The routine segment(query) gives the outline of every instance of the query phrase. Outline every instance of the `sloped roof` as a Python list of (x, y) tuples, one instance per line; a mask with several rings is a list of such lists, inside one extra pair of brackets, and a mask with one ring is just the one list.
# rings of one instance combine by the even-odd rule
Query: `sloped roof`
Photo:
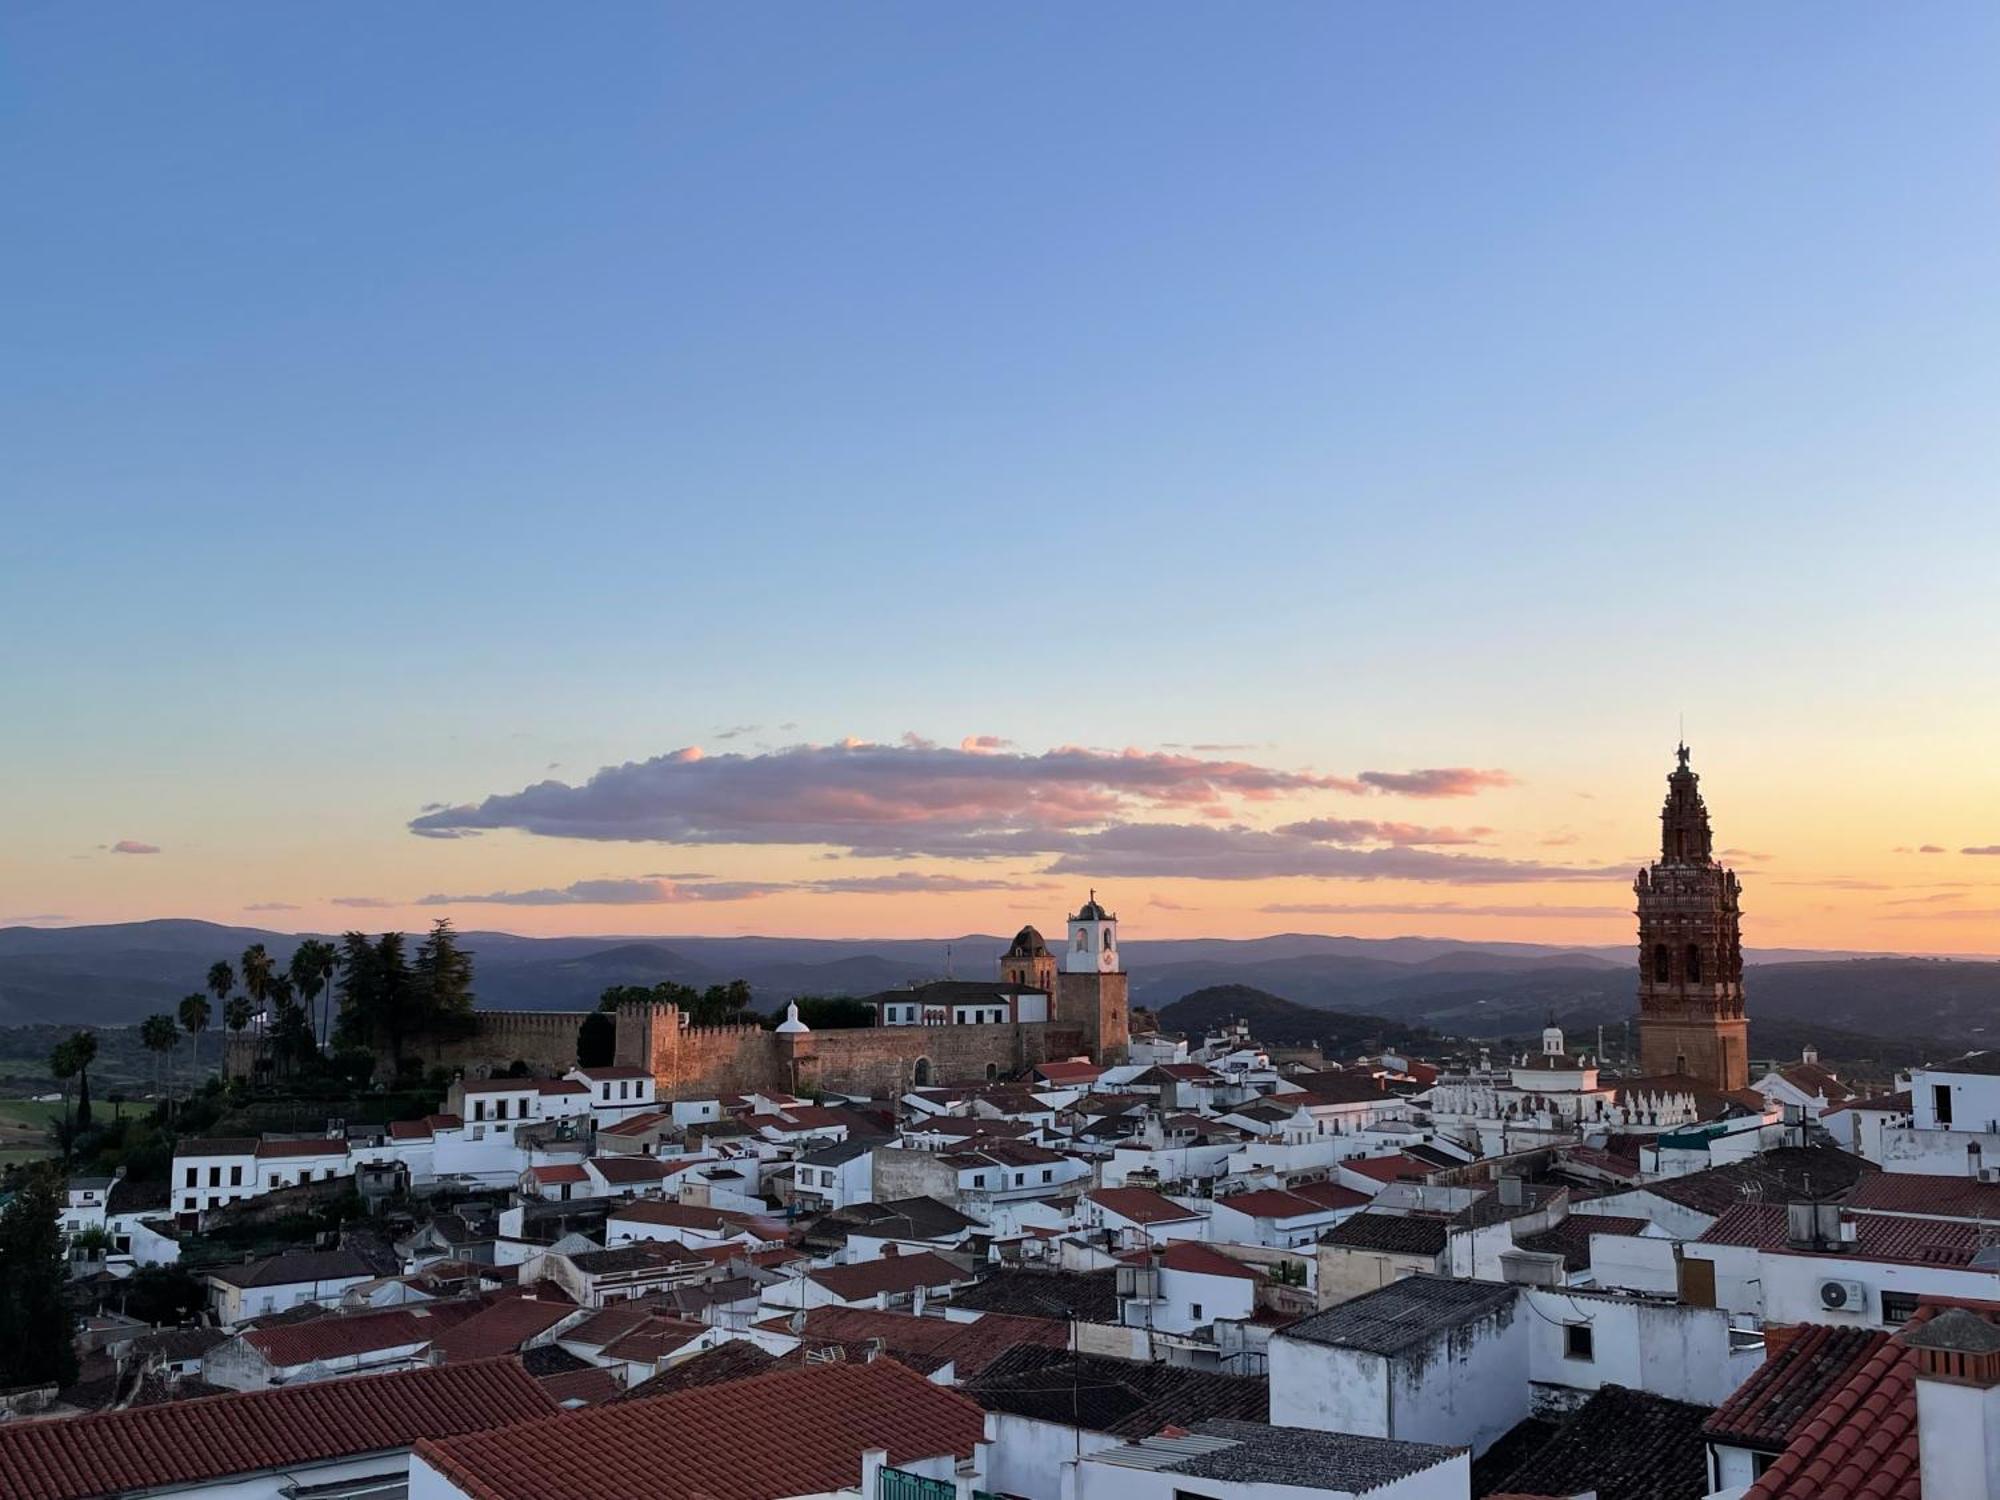
[[(1972, 1221), (1948, 1219), (1937, 1220), (1888, 1214), (1858, 1214), (1846, 1219), (1857, 1235), (1850, 1248), (1842, 1251), (1802, 1251), (1798, 1253), (1945, 1266), (1968, 1266), (1980, 1245), (1982, 1228)], [(1784, 1252), (1790, 1249), (1788, 1209), (1784, 1203), (1741, 1203), (1725, 1212), (1695, 1242)]]
[(1173, 1430), (1090, 1456), (1093, 1462), (1229, 1483), (1296, 1487), (1324, 1493), (1335, 1490), (1361, 1496), (1455, 1459), (1466, 1449), (1347, 1433), (1228, 1420), (1209, 1420), (1195, 1423), (1191, 1431)]
[(1400, 1215), (1374, 1211), (1362, 1211), (1351, 1216), (1320, 1237), (1319, 1243), (1355, 1249), (1430, 1256), (1441, 1255), (1449, 1241), (1450, 1225), (1444, 1218), (1416, 1215)]
[(462, 1363), (515, 1352), (525, 1343), (552, 1328), (579, 1310), (566, 1298), (553, 1298), (539, 1294), (535, 1296), (505, 1296), (433, 1339), (433, 1351), (439, 1362)]
[(601, 1500), (608, 1495), (646, 1495), (655, 1500), (763, 1500), (836, 1491), (858, 1482), (863, 1451), (884, 1448), (892, 1465), (948, 1454), (967, 1458), (983, 1437), (983, 1415), (977, 1404), (886, 1359), (863, 1365), (830, 1363), (608, 1405), (418, 1447), (418, 1454), (474, 1500)]
[(1158, 1262), (1162, 1267), (1182, 1273), (1229, 1277), (1254, 1281), (1262, 1279), (1260, 1274), (1242, 1262), (1234, 1259), (1203, 1243), (1176, 1239), (1168, 1243), (1158, 1256)]
[(881, 1257), (873, 1261), (816, 1269), (807, 1273), (810, 1279), (844, 1300), (855, 1300), (885, 1293), (893, 1295), (912, 1292), (919, 1287), (938, 1288), (972, 1280), (972, 1273), (931, 1252)]
[(1920, 1173), (1883, 1172), (1866, 1174), (1857, 1181), (1846, 1202), (1851, 1209), (2000, 1222), (2000, 1184), (1982, 1182), (1970, 1176)]
[(1519, 1468), (1502, 1480), (1503, 1491), (1561, 1496), (1592, 1492), (1601, 1500), (1698, 1500), (1709, 1493), (1706, 1453), (1700, 1432), (1711, 1409), (1607, 1384), (1560, 1424), (1553, 1435)]
[(1136, 1224), (1173, 1223), (1202, 1219), (1203, 1215), (1151, 1190), (1133, 1187), (1095, 1188), (1084, 1195), (1087, 1199)]
[[(1883, 1330), (1805, 1323), (1754, 1372), (1703, 1425), (1704, 1437), (1720, 1442), (1772, 1452), (1782, 1452), (1831, 1394), (1852, 1379), (1892, 1336)], [(1775, 1343), (1778, 1330), (1769, 1330), (1766, 1335)]]
[[(1791, 1443), (1744, 1494), (1747, 1500), (1922, 1500), (1914, 1355), (1899, 1333), (1877, 1346), (1799, 1427)], [(1902, 1332), (1927, 1322), (1935, 1310), (1923, 1305)]]
[(1269, 1379), (1071, 1353), (1058, 1349), (1023, 1346), (998, 1355), (964, 1389), (986, 1409), (1128, 1438), (1147, 1436), (1170, 1424), (1183, 1426), (1213, 1417), (1263, 1423), (1269, 1416)]
[(377, 1268), (355, 1250), (344, 1247), (328, 1251), (289, 1251), (262, 1259), (214, 1268), (207, 1272), (209, 1277), (240, 1288), (263, 1287), (348, 1279), (367, 1279), (377, 1274)]
[[(884, 1350), (894, 1356), (919, 1355), (954, 1364), (960, 1383), (980, 1373), (995, 1357), (1014, 1347), (1067, 1348), (1069, 1325), (1055, 1320), (988, 1313), (970, 1322), (916, 1316), (905, 1312), (828, 1306), (811, 1309), (805, 1316), (802, 1336), (809, 1341), (823, 1338), (847, 1345), (879, 1340)], [(774, 1319), (769, 1326), (789, 1330), (789, 1319)]]
[(956, 1309), (1011, 1313), (1064, 1320), (1073, 1317), (1084, 1321), (1117, 1322), (1116, 1270), (1110, 1269), (1086, 1272), (1007, 1267), (990, 1274), (974, 1286), (954, 1291), (952, 1302)]
[(1547, 1230), (1518, 1237), (1515, 1242), (1519, 1249), (1563, 1255), (1565, 1268), (1574, 1271), (1588, 1268), (1590, 1264), (1590, 1235), (1595, 1234), (1638, 1236), (1649, 1226), (1650, 1221), (1636, 1217), (1589, 1214), (1572, 1214)]
[(305, 1321), (253, 1328), (240, 1337), (275, 1367), (282, 1369), (364, 1354), (373, 1351), (429, 1343), (482, 1310), (478, 1300), (438, 1301), (412, 1306), (350, 1314), (333, 1314)]
[(497, 1424), (530, 1422), (556, 1409), (541, 1388), (513, 1361), (492, 1362), (313, 1382), (274, 1389), (105, 1412), (64, 1421), (0, 1423), (0, 1492), (13, 1500), (80, 1500), (146, 1489), (203, 1484), (240, 1474), (405, 1448), (420, 1440), (478, 1432)]
[(768, 1373), (780, 1363), (778, 1358), (747, 1339), (732, 1339), (677, 1363), (627, 1390), (618, 1400), (629, 1401), (667, 1395), (708, 1385), (744, 1380)]
[(1510, 1284), (1419, 1274), (1398, 1279), (1376, 1290), (1295, 1321), (1278, 1331), (1281, 1337), (1378, 1354), (1395, 1355), (1414, 1348), (1447, 1331), (1511, 1309), (1520, 1289)]
[(1321, 1214), (1344, 1206), (1357, 1206), (1368, 1201), (1367, 1195), (1334, 1185), (1337, 1192), (1347, 1196), (1349, 1203), (1315, 1201), (1302, 1193), (1271, 1189), (1243, 1192), (1216, 1199), (1218, 1204), (1249, 1216), (1278, 1220)]
[(1860, 1177), (1878, 1170), (1862, 1158), (1831, 1146), (1779, 1147), (1744, 1160), (1681, 1176), (1645, 1182), (1642, 1187), (1656, 1195), (1699, 1212), (1717, 1215), (1745, 1201), (1746, 1194), (1773, 1201), (1796, 1196), (1827, 1196), (1852, 1187)]

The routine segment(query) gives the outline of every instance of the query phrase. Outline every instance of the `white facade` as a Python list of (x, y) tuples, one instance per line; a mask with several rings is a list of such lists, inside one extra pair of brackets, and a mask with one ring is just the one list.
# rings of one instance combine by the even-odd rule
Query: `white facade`
[(1117, 935), (1117, 919), (1097, 903), (1093, 892), (1084, 907), (1068, 919), (1068, 939), (1061, 966), (1065, 973), (1120, 973), (1122, 960)]

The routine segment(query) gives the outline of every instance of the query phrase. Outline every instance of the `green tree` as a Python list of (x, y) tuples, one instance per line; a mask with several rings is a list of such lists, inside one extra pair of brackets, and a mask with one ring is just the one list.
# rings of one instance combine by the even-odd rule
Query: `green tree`
[(616, 1024), (611, 1014), (600, 1008), (586, 1016), (579, 1029), (577, 1047), (577, 1059), (579, 1067), (590, 1068), (605, 1067), (614, 1063), (616, 1052)]
[(64, 1303), (67, 1267), (59, 1224), (62, 1200), (59, 1175), (50, 1170), (32, 1171), (0, 1216), (0, 1387), (73, 1383), (78, 1373), (72, 1319)]
[(449, 918), (439, 918), (418, 948), (412, 970), (421, 1027), (426, 1035), (455, 1036), (468, 1033), (473, 1023), (473, 955), (462, 947)]
[(326, 998), (319, 1034), (319, 1045), (323, 1048), (331, 1043), (331, 1007), (334, 977), (338, 968), (339, 956), (333, 944), (317, 939), (305, 939), (294, 952), (287, 970), (294, 986), (304, 1003), (310, 1020), (315, 1003), (323, 994)]
[(239, 1034), (248, 1027), (255, 1013), (247, 996), (234, 995), (226, 1003), (223, 1012), (224, 1025), (233, 1033)]
[(209, 967), (206, 979), (206, 987), (218, 1007), (225, 1007), (235, 984), (234, 972), (227, 960), (218, 960)]
[(61, 1086), (64, 1108), (64, 1134), (65, 1148), (71, 1127), (70, 1090), (71, 1080), (77, 1076), (81, 1067), (74, 1035), (56, 1044), (50, 1053), (49, 1068), (51, 1075)]
[(275, 964), (262, 943), (247, 947), (241, 957), (240, 964), (241, 980), (243, 987), (255, 1006), (261, 1009), (267, 997), (270, 985), (277, 972)]
[(380, 950), (366, 935), (357, 931), (350, 931), (342, 937), (339, 947), (339, 974), (336, 986), (339, 1004), (335, 1033), (340, 1046), (373, 1048), (381, 1042), (376, 1033), (382, 1007), (380, 997), (383, 985)]
[[(879, 1022), (875, 1006), (865, 1001), (843, 996), (800, 996), (796, 998), (801, 1021), (814, 1030), (850, 1029), (876, 1026)], [(774, 1025), (785, 1019), (786, 1007), (781, 1005), (770, 1013), (768, 1024)]]
[(199, 1071), (199, 1037), (208, 1026), (212, 1016), (211, 1004), (204, 994), (197, 992), (183, 997), (178, 1007), (179, 1026), (186, 1031), (191, 1040), (191, 1062), (189, 1088), (191, 1094), (194, 1086), (194, 1075)]
[(141, 1024), (140, 1035), (143, 1046), (155, 1054), (155, 1068), (156, 1090), (165, 1094), (171, 1104), (171, 1091), (162, 1083), (164, 1058), (175, 1049), (178, 1039), (178, 1026), (173, 1016), (161, 1013), (149, 1017)]

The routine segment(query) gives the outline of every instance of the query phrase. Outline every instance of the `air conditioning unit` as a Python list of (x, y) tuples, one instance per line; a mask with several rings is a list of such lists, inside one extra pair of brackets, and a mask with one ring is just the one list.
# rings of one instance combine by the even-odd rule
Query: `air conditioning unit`
[(1983, 1183), (1993, 1183), (2000, 1182), (2000, 1166), (1982, 1166), (1977, 1173), (1977, 1180)]
[(1827, 1310), (1857, 1312), (1865, 1311), (1868, 1301), (1868, 1292), (1865, 1285), (1856, 1281), (1840, 1279), (1829, 1279), (1821, 1282), (1818, 1289), (1821, 1306)]

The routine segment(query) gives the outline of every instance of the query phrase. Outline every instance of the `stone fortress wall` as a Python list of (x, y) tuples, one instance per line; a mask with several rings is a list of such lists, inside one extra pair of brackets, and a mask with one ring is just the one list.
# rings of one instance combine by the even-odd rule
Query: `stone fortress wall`
[[(616, 1065), (650, 1069), (662, 1100), (770, 1090), (805, 1093), (821, 1090), (889, 1097), (915, 1086), (982, 1081), (1019, 1072), (1041, 1062), (1085, 1055), (1101, 1063), (1123, 1062), (1129, 1043), (1129, 982), (1116, 961), (1115, 918), (1097, 906), (1094, 895), (1070, 925), (1075, 951), (1097, 955), (1088, 969), (1061, 969), (1034, 928), (1024, 928), (1000, 965), (1002, 982), (1044, 989), (1050, 996), (1050, 1020), (1002, 1023), (882, 1026), (787, 1034), (752, 1025), (690, 1027), (674, 1005), (636, 1002), (616, 1011)], [(461, 1040), (410, 1040), (404, 1053), (421, 1061), (426, 1072), (439, 1066), (475, 1079), (504, 1073), (519, 1061), (537, 1075), (559, 1075), (575, 1065), (578, 1032), (589, 1011), (481, 1011), (474, 1032)], [(225, 1076), (253, 1076), (259, 1052), (256, 1038), (233, 1035), (225, 1048)]]

